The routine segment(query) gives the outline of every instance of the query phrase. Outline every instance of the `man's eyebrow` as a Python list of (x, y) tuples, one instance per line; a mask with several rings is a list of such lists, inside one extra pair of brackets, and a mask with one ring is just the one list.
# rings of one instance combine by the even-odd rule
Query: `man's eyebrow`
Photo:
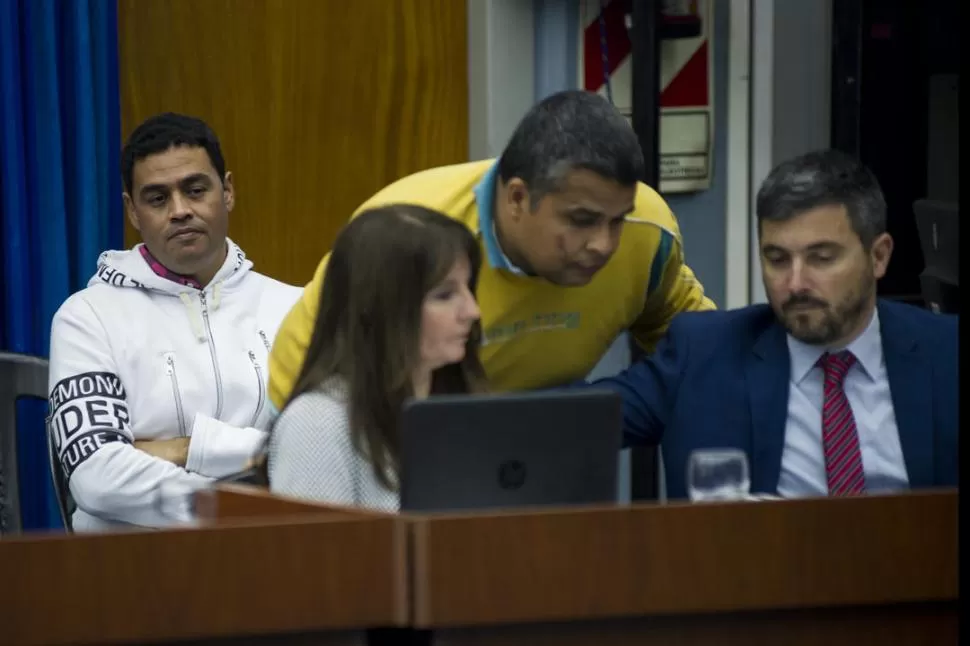
[(578, 206), (569, 208), (565, 211), (569, 214), (588, 214), (597, 217), (621, 218), (627, 216), (635, 211), (635, 207), (631, 205), (620, 213), (611, 217), (604, 211), (582, 206)]
[(184, 185), (189, 184), (195, 182), (203, 181), (210, 184), (212, 183), (210, 178), (207, 174), (199, 172), (200, 173), (194, 173), (180, 179), (178, 182), (179, 185)]
[[(180, 186), (185, 186), (197, 182), (203, 182), (207, 184), (212, 184), (211, 178), (205, 173), (200, 172), (198, 173), (193, 173), (177, 180), (176, 184)], [(139, 195), (143, 196), (152, 192), (166, 192), (171, 189), (171, 185), (162, 183), (154, 183), (143, 186), (139, 191)]]
[(588, 214), (598, 218), (603, 217), (615, 218), (624, 217), (635, 211), (635, 206), (630, 206), (617, 215), (611, 216), (606, 212), (598, 209), (582, 206), (577, 206), (566, 208), (566, 214)]
[(789, 250), (777, 245), (773, 244), (765, 244), (762, 248), (762, 252), (776, 252), (789, 253)]
[(603, 212), (598, 210), (583, 206), (573, 206), (566, 209), (566, 213), (571, 215), (574, 214), (586, 214), (598, 217), (604, 216), (606, 214)]
[[(842, 248), (842, 245), (834, 241), (820, 241), (807, 246), (802, 250), (807, 251), (815, 251), (836, 250)], [(762, 252), (774, 252), (791, 253), (791, 250), (774, 244), (767, 244), (762, 247)]]
[(141, 187), (138, 194), (143, 196), (151, 192), (165, 192), (169, 190), (169, 186), (165, 184), (157, 183), (153, 184), (148, 184)]
[(841, 248), (842, 245), (834, 241), (822, 241), (820, 242), (814, 243), (805, 248), (807, 250), (811, 251), (828, 250), (832, 250), (836, 249)]

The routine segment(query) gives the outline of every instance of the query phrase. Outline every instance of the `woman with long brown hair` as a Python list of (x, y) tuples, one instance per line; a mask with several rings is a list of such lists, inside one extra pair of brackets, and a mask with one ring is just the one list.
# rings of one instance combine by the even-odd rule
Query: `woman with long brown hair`
[(474, 296), (480, 260), (479, 244), (465, 225), (429, 209), (411, 205), (391, 205), (360, 213), (340, 232), (332, 250), (321, 291), (320, 308), (309, 348), (293, 393), (277, 419), (271, 435), (268, 464), (270, 487), (273, 492), (314, 500), (386, 510), (398, 510), (399, 452), (398, 419), (405, 400), (441, 393), (470, 393), (484, 390), (485, 378), (477, 353), (480, 341), (479, 310)]

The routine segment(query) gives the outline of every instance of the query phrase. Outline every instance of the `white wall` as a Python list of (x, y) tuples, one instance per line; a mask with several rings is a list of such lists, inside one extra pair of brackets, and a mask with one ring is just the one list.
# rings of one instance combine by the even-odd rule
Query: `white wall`
[(534, 102), (535, 41), (534, 37), (533, 4), (530, 0), (467, 0), (468, 13), (469, 81), (469, 159), (474, 160), (495, 157), (500, 154), (518, 122)]
[(750, 230), (751, 225), (750, 188), (751, 54), (751, 0), (730, 0), (727, 51), (727, 97), (725, 108), (727, 112), (726, 156), (727, 162), (724, 169), (726, 180), (725, 207), (725, 308), (732, 309), (750, 304)]
[(832, 0), (751, 0), (751, 62), (750, 105), (751, 111), (749, 208), (751, 215), (749, 255), (750, 302), (765, 302), (757, 244), (757, 228), (754, 216), (755, 196), (761, 183), (774, 166), (789, 157), (830, 146), (830, 109), (832, 22)]
[(776, 0), (773, 14), (774, 47), (773, 102), (774, 112), (772, 136), (772, 153), (776, 163), (797, 155), (830, 146), (832, 15), (832, 0), (814, 0), (807, 2), (791, 2), (787, 0)]

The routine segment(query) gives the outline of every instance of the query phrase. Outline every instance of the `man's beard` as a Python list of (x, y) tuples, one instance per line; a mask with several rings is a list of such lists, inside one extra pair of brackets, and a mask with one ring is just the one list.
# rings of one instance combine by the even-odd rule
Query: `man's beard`
[[(867, 310), (874, 287), (874, 278), (867, 274), (860, 289), (849, 293), (842, 301), (834, 306), (810, 296), (793, 296), (781, 306), (781, 312), (776, 311), (782, 323), (791, 336), (808, 345), (829, 346), (841, 339), (856, 325)], [(816, 313), (812, 311), (804, 312), (793, 308), (800, 305), (813, 305), (821, 309), (820, 318), (816, 321), (809, 318)]]

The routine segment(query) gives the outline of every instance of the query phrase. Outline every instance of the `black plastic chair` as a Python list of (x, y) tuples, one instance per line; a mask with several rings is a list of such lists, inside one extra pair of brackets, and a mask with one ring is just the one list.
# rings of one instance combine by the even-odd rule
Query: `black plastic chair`
[(937, 313), (959, 314), (959, 217), (957, 204), (928, 200), (917, 200), (913, 206), (920, 243), (925, 262), (925, 268), (920, 275), (922, 296), (928, 308)]
[(47, 400), (48, 362), (44, 358), (21, 354), (0, 352), (0, 535), (21, 533), (23, 529), (17, 459), (17, 443), (16, 406), (19, 399), (27, 397)]

